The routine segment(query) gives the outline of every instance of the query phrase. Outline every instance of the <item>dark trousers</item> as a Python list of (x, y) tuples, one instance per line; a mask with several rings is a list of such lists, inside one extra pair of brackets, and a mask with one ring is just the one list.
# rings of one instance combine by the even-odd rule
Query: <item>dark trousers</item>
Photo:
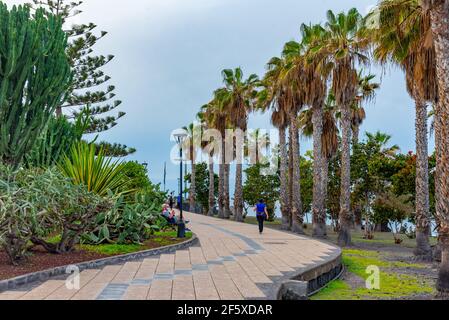
[(259, 228), (259, 232), (261, 233), (263, 232), (265, 216), (264, 214), (256, 214)]

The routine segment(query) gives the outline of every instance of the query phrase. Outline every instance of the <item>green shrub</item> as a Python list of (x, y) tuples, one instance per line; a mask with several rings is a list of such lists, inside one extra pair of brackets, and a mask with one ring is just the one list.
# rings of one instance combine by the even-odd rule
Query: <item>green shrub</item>
[[(55, 253), (62, 253), (70, 251), (78, 241), (80, 235), (95, 229), (98, 214), (111, 210), (111, 201), (87, 191), (85, 187), (73, 185), (68, 179), (63, 177), (57, 170), (51, 169), (44, 170), (40, 169), (13, 170), (9, 167), (0, 166), (0, 244), (8, 255), (12, 263), (16, 264), (22, 261), (26, 254), (28, 243), (40, 244), (50, 252)], [(49, 235), (56, 232), (61, 233), (57, 243), (50, 243), (44, 240)]]
[(161, 206), (167, 198), (167, 192), (160, 191), (160, 184), (153, 184), (148, 176), (148, 169), (143, 165), (135, 161), (126, 162), (124, 173), (129, 180), (129, 183), (125, 186), (126, 190), (134, 190), (126, 194), (125, 201), (128, 203), (133, 203), (136, 198), (136, 194), (145, 194), (151, 198), (153, 203), (157, 206)]
[(154, 199), (148, 194), (136, 194), (133, 203), (129, 203), (125, 202), (125, 197), (120, 197), (117, 201), (113, 209), (106, 213), (99, 215), (97, 221), (97, 231), (86, 234), (83, 238), (84, 242), (94, 244), (98, 244), (107, 242), (112, 243), (117, 243), (121, 244), (128, 243), (140, 244), (145, 241), (152, 232), (160, 229), (159, 215), (160, 203), (158, 199)]
[[(97, 220), (98, 216), (107, 212), (111, 209), (113, 203), (111, 199), (101, 197), (89, 191), (82, 185), (73, 185), (68, 179), (56, 178), (53, 182), (52, 188), (47, 188), (46, 194), (43, 198), (45, 202), (42, 207), (46, 208), (51, 214), (46, 222), (45, 230), (39, 230), (31, 239), (34, 244), (41, 245), (49, 252), (58, 254), (70, 252), (74, 249), (75, 245), (79, 243), (80, 237), (87, 232), (91, 232), (97, 228)], [(60, 231), (59, 241), (55, 243), (46, 240), (46, 236), (48, 236), (50, 231), (55, 229)]]
[(47, 212), (38, 210), (29, 200), (29, 190), (23, 189), (14, 184), (0, 179), (0, 244), (7, 254), (12, 264), (16, 265), (23, 260), (26, 255), (28, 244), (32, 237), (37, 224), (45, 220)]
[(70, 179), (76, 185), (84, 185), (88, 191), (98, 194), (100, 196), (108, 196), (109, 192), (124, 194), (133, 191), (126, 188), (131, 180), (125, 174), (127, 165), (119, 160), (115, 161), (111, 158), (105, 156), (102, 149), (96, 155), (96, 149), (94, 144), (88, 144), (85, 142), (79, 142), (73, 145), (69, 153), (64, 156), (62, 161), (57, 165), (62, 174)]

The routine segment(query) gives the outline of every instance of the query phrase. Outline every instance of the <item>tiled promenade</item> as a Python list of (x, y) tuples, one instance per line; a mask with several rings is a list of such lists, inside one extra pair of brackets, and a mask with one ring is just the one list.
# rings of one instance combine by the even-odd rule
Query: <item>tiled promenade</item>
[(256, 226), (191, 214), (185, 214), (191, 222), (188, 226), (199, 237), (200, 245), (171, 254), (165, 254), (140, 261), (128, 262), (122, 265), (107, 266), (100, 270), (86, 270), (80, 273), (80, 289), (68, 289), (64, 279), (53, 279), (30, 288), (0, 293), (0, 299), (12, 299), (89, 300), (98, 299), (117, 300), (178, 299), (185, 300), (196, 299), (200, 300), (211, 299), (233, 300), (244, 299), (262, 299), (273, 298), (280, 281), (291, 277), (307, 267), (321, 264), (338, 254), (340, 249), (332, 245), (292, 234), (266, 228), (263, 235), (259, 234)]

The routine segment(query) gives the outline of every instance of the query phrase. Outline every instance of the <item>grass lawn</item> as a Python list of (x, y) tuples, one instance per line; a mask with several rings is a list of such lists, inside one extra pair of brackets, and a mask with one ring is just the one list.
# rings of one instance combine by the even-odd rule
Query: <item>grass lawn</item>
[[(83, 244), (77, 246), (77, 249), (80, 250), (94, 253), (106, 255), (110, 256), (115, 255), (127, 254), (136, 252), (170, 245), (182, 242), (192, 237), (192, 232), (186, 232), (186, 238), (182, 239), (177, 239), (177, 231), (159, 231), (161, 232), (156, 232), (147, 240), (142, 244), (115, 244), (117, 243), (95, 245)], [(61, 237), (58, 234), (57, 236), (51, 237), (46, 240), (50, 243), (57, 243)]]
[(146, 241), (142, 244), (111, 244), (89, 245), (79, 245), (79, 249), (85, 251), (99, 253), (97, 254), (112, 255), (110, 256), (116, 255), (127, 254), (141, 251), (156, 248), (170, 245), (182, 242), (192, 237), (192, 232), (186, 232), (186, 238), (182, 239), (177, 238), (177, 231), (163, 231), (161, 232), (156, 232)]
[[(375, 251), (351, 249), (343, 249), (343, 262), (347, 270), (343, 279), (334, 281), (327, 287), (315, 295), (310, 298), (313, 300), (357, 300), (390, 299), (407, 299), (423, 297), (430, 298), (435, 294), (435, 286), (434, 281), (423, 273), (429, 266), (425, 264), (390, 260), (388, 253), (380, 253)], [(377, 266), (380, 271), (380, 278), (379, 289), (367, 289), (365, 282), (370, 275), (366, 271), (369, 266)]]
[[(436, 267), (429, 263), (413, 263), (413, 249), (416, 245), (416, 240), (403, 235), (398, 236), (404, 241), (400, 244), (395, 244), (393, 234), (386, 232), (375, 232), (373, 240), (363, 239), (363, 232), (353, 230), (352, 235), (352, 247), (343, 250), (343, 260), (346, 270), (341, 279), (331, 282), (328, 287), (311, 297), (312, 300), (357, 300), (390, 299), (432, 299), (436, 293), (435, 288)], [(380, 274), (380, 289), (370, 289), (366, 288), (366, 279), (370, 276), (366, 269), (371, 266), (379, 267)], [(328, 241), (337, 243), (338, 234), (328, 227)], [(267, 227), (279, 229), (282, 221), (277, 219), (272, 222), (266, 222)], [(310, 237), (312, 232), (312, 224), (306, 224), (305, 233)], [(244, 223), (257, 224), (255, 217), (247, 217)], [(430, 240), (432, 245), (437, 244), (437, 239), (433, 236)]]

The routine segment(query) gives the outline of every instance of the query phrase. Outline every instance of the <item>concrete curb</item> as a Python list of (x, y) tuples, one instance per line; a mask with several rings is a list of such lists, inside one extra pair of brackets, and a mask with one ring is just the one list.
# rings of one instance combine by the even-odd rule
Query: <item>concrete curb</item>
[(301, 282), (306, 284), (305, 287), (301, 285), (301, 292), (294, 292), (299, 296), (308, 297), (320, 290), (317, 290), (325, 286), (330, 282), (337, 278), (341, 272), (342, 268), (341, 255), (342, 257), (341, 250), (336, 249), (327, 260), (322, 263), (304, 267), (294, 272), (287, 273), (286, 276), (279, 279), (274, 280), (275, 284), (269, 291), (268, 299), (274, 300), (279, 299), (283, 292), (287, 292), (286, 287), (290, 289), (293, 282)]
[[(295, 295), (303, 297), (309, 297), (318, 291), (339, 276), (343, 267), (342, 264), (342, 249), (336, 245), (325, 239), (317, 239), (304, 235), (300, 235), (300, 236), (327, 244), (334, 248), (333, 252), (329, 254), (325, 261), (304, 267), (294, 271), (286, 273), (283, 277), (272, 278), (274, 284), (264, 290), (267, 294), (267, 298), (271, 300), (278, 300), (283, 293), (291, 296), (292, 290), (291, 292), (292, 284), (294, 288), (302, 288), (300, 292), (295, 292)], [(275, 230), (295, 235), (293, 232), (276, 229)], [(294, 282), (302, 282), (307, 284), (306, 289), (304, 285), (294, 284)]]
[(68, 266), (76, 266), (81, 271), (88, 269), (97, 269), (109, 265), (118, 264), (130, 261), (143, 259), (152, 256), (175, 252), (175, 251), (185, 249), (198, 243), (198, 238), (194, 233), (191, 238), (181, 243), (153, 249), (128, 254), (109, 257), (91, 261), (83, 262), (76, 264), (57, 267), (23, 275), (13, 278), (0, 281), (0, 293), (9, 290), (14, 290), (21, 286), (28, 285), (37, 282), (42, 282), (48, 280), (52, 277), (68, 274), (66, 272)]

